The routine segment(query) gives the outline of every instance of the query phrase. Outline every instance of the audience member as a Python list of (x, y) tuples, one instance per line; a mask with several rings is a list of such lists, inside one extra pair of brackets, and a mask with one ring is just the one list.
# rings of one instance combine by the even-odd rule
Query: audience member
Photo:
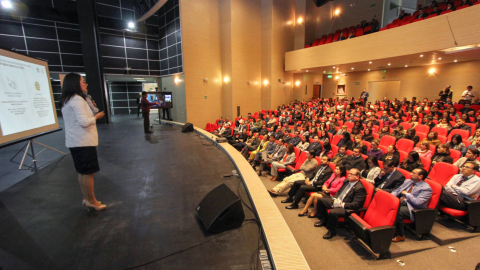
[(480, 166), (480, 161), (477, 160), (478, 156), (479, 158), (480, 151), (476, 149), (468, 149), (466, 152), (464, 157), (462, 157), (456, 161), (453, 165), (457, 166), (460, 170), (466, 162), (471, 162), (479, 166)]
[(466, 162), (461, 169), (461, 173), (454, 176), (449, 181), (445, 186), (440, 197), (440, 204), (446, 207), (465, 211), (467, 208), (465, 201), (472, 201), (477, 200), (480, 193), (480, 178), (474, 174), (479, 171), (479, 166), (477, 164), (470, 162)]
[(365, 162), (360, 153), (361, 149), (359, 148), (354, 148), (353, 151), (352, 155), (347, 156), (344, 160), (343, 163), (347, 170), (354, 168), (358, 169), (359, 171), (363, 170), (365, 166)]
[(391, 192), (397, 188), (402, 185), (405, 179), (404, 175), (396, 169), (396, 165), (393, 161), (384, 162), (382, 171), (379, 174), (374, 180), (375, 189), (376, 191), (381, 190), (388, 191), (386, 192)]
[(399, 168), (406, 170), (410, 172), (411, 172), (415, 169), (420, 168), (424, 168), (424, 165), (420, 159), (420, 157), (418, 153), (414, 151), (413, 151), (409, 153), (408, 157), (403, 160), (400, 164)]

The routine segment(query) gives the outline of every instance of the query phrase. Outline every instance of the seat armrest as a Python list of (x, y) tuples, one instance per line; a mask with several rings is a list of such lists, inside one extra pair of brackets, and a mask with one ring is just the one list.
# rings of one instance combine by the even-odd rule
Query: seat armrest
[(422, 235), (426, 234), (430, 232), (434, 224), (437, 213), (437, 209), (430, 209), (426, 208), (424, 209), (416, 209), (412, 210), (413, 216), (414, 214), (415, 224), (415, 232), (420, 235)]
[(362, 212), (362, 211), (366, 211), (368, 209), (366, 208), (362, 208), (364, 207), (357, 209), (346, 209), (345, 211), (347, 215), (350, 215), (354, 213), (358, 214)]
[(371, 243), (370, 244), (370, 248), (371, 248), (373, 252), (383, 254), (388, 253), (389, 248), (393, 238), (395, 231), (395, 227), (393, 226), (378, 226), (380, 227), (375, 227), (368, 230), (368, 231), (370, 238)]
[(475, 227), (480, 226), (480, 201), (476, 200), (474, 201), (470, 201), (466, 200), (464, 201), (467, 206), (469, 223), (470, 226), (474, 226)]

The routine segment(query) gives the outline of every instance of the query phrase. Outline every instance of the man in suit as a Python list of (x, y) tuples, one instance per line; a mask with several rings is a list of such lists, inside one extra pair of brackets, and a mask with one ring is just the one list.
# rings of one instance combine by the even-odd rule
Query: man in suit
[(424, 13), (424, 9), (422, 8), (421, 7), (418, 11), (418, 14), (415, 18), (415, 19), (424, 18), (428, 16), (428, 15)]
[(275, 150), (277, 146), (277, 145), (275, 142), (275, 138), (272, 136), (270, 136), (266, 147), (264, 151), (259, 151), (255, 154), (254, 161), (255, 161), (254, 164), (255, 164), (253, 168), (255, 169), (255, 165), (258, 165), (260, 162), (262, 157), (266, 157), (264, 153), (266, 153), (267, 156), (272, 154)]
[(275, 140), (278, 140), (283, 138), (284, 136), (284, 134), (280, 125), (277, 128), (275, 133), (274, 134)]
[(389, 120), (388, 112), (387, 111), (383, 111), (382, 114), (382, 115), (379, 120), (383, 121), (385, 122)]
[(240, 143), (244, 143), (246, 142), (248, 138), (248, 134), (246, 129), (245, 129), (240, 133), (236, 135), (238, 136), (233, 136), (230, 142), (229, 140), (229, 143), (234, 147), (238, 149)]
[(268, 132), (266, 125), (265, 126), (264, 124), (259, 132), (260, 135), (266, 135)]
[(422, 167), (418, 169), (414, 169), (411, 174), (411, 179), (406, 180), (401, 186), (393, 191), (392, 194), (400, 199), (400, 207), (397, 214), (395, 226), (396, 228), (396, 236), (391, 240), (395, 242), (405, 241), (404, 225), (403, 220), (408, 218), (414, 222), (414, 216), (411, 210), (418, 209), (423, 209), (427, 207), (432, 195), (432, 190), (428, 183), (424, 181), (428, 174)]
[(249, 156), (248, 152), (256, 150), (259, 145), (261, 141), (259, 137), (258, 133), (255, 133), (253, 137), (246, 142), (245, 145), (241, 151), (241, 153), (247, 160)]
[[(283, 157), (285, 154), (287, 150), (282, 139), (279, 139), (276, 143), (276, 145), (273, 151), (269, 151), (268, 145), (266, 151), (262, 151), (262, 158), (259, 169), (258, 173), (259, 177), (261, 174), (264, 169), (265, 164), (270, 164), (276, 161), (280, 161)], [(272, 136), (269, 138), (274, 141), (275, 141), (274, 137)]]
[(347, 157), (346, 152), (346, 146), (341, 146), (338, 151), (338, 152), (332, 159), (332, 163), (334, 163), (336, 165), (343, 165), (344, 159)]
[(361, 155), (361, 149), (357, 147), (356, 146), (353, 150), (353, 154), (349, 156), (346, 157), (343, 163), (347, 170), (349, 170), (353, 168), (355, 168), (361, 171), (362, 170), (365, 168), (365, 162)]
[(454, 175), (450, 180), (445, 186), (440, 197), (440, 205), (441, 205), (458, 210), (466, 211), (467, 207), (465, 201), (473, 201), (477, 200), (480, 194), (480, 178), (474, 174), (479, 171), (479, 166), (472, 162), (466, 162), (462, 167), (461, 174)]
[(337, 40), (335, 41), (339, 41), (344, 40), (347, 38), (345, 37), (343, 32), (341, 32)]
[[(290, 205), (286, 206), (286, 209), (298, 209), (298, 204), (305, 195), (305, 192), (315, 192), (320, 190), (325, 182), (329, 179), (333, 172), (329, 165), (330, 159), (327, 155), (321, 158), (321, 162), (313, 172), (307, 176), (305, 180), (295, 181), (292, 187), (288, 193), (288, 198), (280, 202), (285, 203), (293, 203)], [(312, 175), (313, 178), (311, 182), (310, 180)]]
[(374, 179), (375, 183), (375, 191), (382, 190), (390, 193), (399, 187), (404, 183), (405, 179), (404, 175), (395, 168), (396, 164), (392, 160), (386, 161), (383, 165), (383, 169), (378, 176)]
[(147, 98), (148, 95), (147, 92), (143, 91), (142, 94), (141, 105), (142, 115), (144, 119), (144, 130), (145, 134), (149, 134), (154, 132), (150, 131), (150, 122), (149, 118), (150, 114), (150, 106), (153, 106), (158, 105), (158, 102), (154, 103), (149, 102)]
[(289, 142), (288, 143), (293, 145), (296, 146), (301, 142), (300, 134), (299, 131), (296, 131), (295, 134), (295, 136), (289, 140)]
[(315, 151), (315, 156), (317, 156), (322, 152), (323, 148), (320, 142), (319, 143), (319, 138), (317, 134), (315, 137), (314, 135), (314, 141), (311, 143), (309, 145), (306, 150), (308, 151), (313, 150)]
[[(320, 220), (320, 222), (315, 223), (315, 227), (327, 226), (328, 232), (322, 237), (325, 239), (330, 239), (336, 235), (336, 229), (339, 217), (344, 217), (346, 214), (346, 210), (355, 210), (363, 207), (366, 197), (366, 190), (361, 181), (360, 180), (360, 171), (354, 168), (349, 170), (348, 181), (345, 181), (343, 185), (337, 193), (331, 198), (319, 198), (317, 204), (317, 216)], [(330, 208), (330, 212), (326, 211)]]
[(260, 118), (258, 118), (258, 119), (253, 125), (252, 131), (255, 132), (256, 132), (260, 131), (263, 125), (263, 120)]
[(465, 124), (465, 121), (463, 119), (459, 118), (460, 119), (456, 119), (456, 125), (453, 126), (450, 132), (455, 129), (459, 129), (469, 131), (467, 132), (471, 133), (471, 127)]

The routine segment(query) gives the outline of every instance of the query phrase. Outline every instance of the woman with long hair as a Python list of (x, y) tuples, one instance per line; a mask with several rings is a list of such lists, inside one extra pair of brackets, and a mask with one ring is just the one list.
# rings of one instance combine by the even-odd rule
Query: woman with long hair
[(364, 144), (363, 143), (362, 135), (357, 135), (354, 137), (355, 141), (353, 148), (357, 148), (357, 147), (361, 150), (361, 154), (367, 155), (367, 146)]
[(363, 140), (368, 142), (372, 142), (374, 139), (372, 132), (372, 130), (368, 128), (364, 130)]
[(385, 162), (391, 160), (393, 163), (394, 161), (395, 166), (398, 166), (400, 158), (399, 153), (395, 145), (389, 145), (387, 148), (387, 152), (383, 154), (381, 158), (380, 157), (380, 161)]
[(450, 155), (450, 151), (447, 145), (445, 144), (439, 144), (436, 148), (435, 152), (432, 158), (431, 165), (432, 168), (437, 162), (443, 162), (453, 164), (453, 159)]
[(331, 146), (329, 142), (325, 142), (323, 145), (323, 151), (320, 153), (319, 158), (322, 158), (324, 156), (328, 156), (330, 160), (331, 159), (333, 158), (333, 152)]
[(329, 143), (330, 142), (330, 138), (326, 130), (322, 130), (321, 132), (321, 136), (319, 137), (319, 141), (325, 144), (325, 143)]
[(390, 136), (396, 137), (397, 141), (403, 138), (404, 138), (405, 134), (404, 127), (402, 125), (398, 125), (391, 134)]
[(301, 150), (299, 151), (306, 151), (306, 150), (308, 147), (310, 143), (309, 141), (310, 137), (309, 135), (305, 135), (307, 136), (301, 137), (301, 142), (295, 146)]
[(458, 150), (458, 151), (462, 152), (462, 154), (463, 156), (465, 151), (466, 153), (466, 147), (464, 143), (463, 144), (463, 139), (461, 135), (459, 134), (454, 134), (452, 137), (450, 142), (448, 142), (448, 145), (450, 149)]
[(369, 156), (366, 160), (366, 167), (365, 169), (361, 171), (361, 174), (362, 178), (373, 184), (375, 184), (375, 178), (379, 175), (381, 171), (377, 158), (374, 156)]
[(414, 151), (413, 151), (409, 153), (407, 158), (404, 159), (401, 163), (399, 167), (400, 168), (408, 171), (411, 172), (415, 169), (420, 168), (424, 168), (424, 165), (420, 159), (420, 157), (418, 153)]
[(308, 214), (308, 208), (314, 203), (314, 208), (312, 212), (308, 217), (310, 218), (314, 218), (316, 214), (317, 208), (317, 200), (320, 198), (326, 198), (333, 197), (342, 186), (346, 177), (347, 172), (346, 168), (342, 165), (337, 165), (334, 172), (331, 176), (324, 184), (321, 191), (312, 194), (308, 200), (304, 208), (297, 216), (304, 216)]
[(82, 205), (88, 209), (94, 209), (99, 212), (107, 207), (95, 198), (94, 191), (94, 174), (100, 170), (98, 160), (96, 148), (98, 145), (98, 137), (96, 121), (104, 116), (104, 112), (98, 112), (95, 116), (86, 101), (86, 94), (88, 85), (80, 74), (70, 73), (64, 77), (61, 96), (60, 95), (59, 104), (63, 117), (65, 125), (66, 147), (70, 150), (78, 176), (78, 180), (80, 185), (83, 196)]
[(352, 141), (349, 133), (347, 132), (346, 132), (342, 134), (343, 136), (343, 138), (339, 141), (337, 145), (338, 147), (345, 146), (347, 150), (353, 150), (353, 141)]
[(379, 133), (379, 138), (381, 138), (386, 135), (390, 135), (390, 127), (387, 125), (383, 126), (383, 127)]
[(427, 142), (436, 146), (442, 142), (438, 139), (438, 133), (436, 131), (432, 131), (428, 133), (427, 138), (425, 138), (420, 142)]
[(412, 127), (413, 128), (409, 128), (406, 133), (404, 137), (404, 139), (408, 139), (414, 142), (414, 146), (415, 145), (417, 144), (419, 140), (419, 136), (417, 135), (416, 134), (416, 130)]

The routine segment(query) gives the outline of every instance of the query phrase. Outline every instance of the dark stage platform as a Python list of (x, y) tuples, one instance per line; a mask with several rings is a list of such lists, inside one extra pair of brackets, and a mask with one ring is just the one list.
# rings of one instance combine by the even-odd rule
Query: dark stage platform
[[(98, 126), (100, 143), (98, 148), (101, 170), (95, 177), (95, 187), (97, 198), (109, 206), (105, 211), (97, 213), (85, 213), (81, 204), (82, 198), (71, 156), (57, 160), (35, 173), (15, 170), (19, 166), (8, 161), (22, 145), (16, 145), (0, 150), (0, 161), (2, 165), (0, 203), (0, 269), (124, 269), (149, 263), (136, 269), (253, 269), (254, 260), (258, 257), (258, 247), (264, 244), (259, 237), (259, 228), (254, 221), (245, 221), (242, 227), (223, 236), (206, 234), (200, 226), (195, 216), (195, 208), (204, 196), (215, 187), (224, 182), (234, 192), (238, 189), (246, 203), (251, 205), (239, 178), (222, 178), (223, 174), (230, 174), (235, 167), (220, 149), (193, 133), (180, 133), (180, 127), (154, 126), (154, 135), (143, 135), (142, 119), (134, 116), (116, 116), (110, 125)], [(63, 151), (68, 151), (64, 146), (64, 132), (41, 137), (38, 141)], [(251, 211), (244, 207), (246, 219), (256, 218)], [(52, 160), (59, 156), (52, 153), (44, 155), (43, 160)], [(190, 247), (191, 249), (167, 256)]]

